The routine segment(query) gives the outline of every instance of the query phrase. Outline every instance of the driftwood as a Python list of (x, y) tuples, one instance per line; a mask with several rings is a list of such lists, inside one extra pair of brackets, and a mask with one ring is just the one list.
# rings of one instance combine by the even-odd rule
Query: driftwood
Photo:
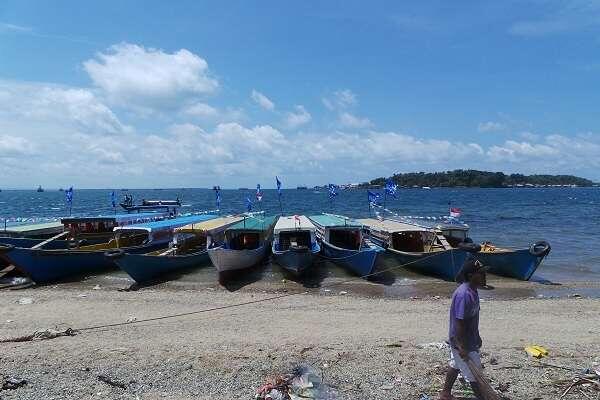
[(569, 394), (572, 389), (578, 386), (585, 384), (591, 384), (597, 389), (595, 390), (600, 390), (600, 382), (598, 382), (594, 380), (582, 377), (575, 379), (571, 384), (562, 394), (559, 399), (563, 399), (567, 394)]
[(472, 359), (468, 358), (466, 362), (468, 367), (473, 375), (478, 385), (484, 400), (501, 400), (501, 399), (486, 379), (478, 365), (475, 364)]
[(37, 331), (32, 334), (23, 336), (8, 338), (0, 339), (0, 343), (13, 343), (34, 341), (41, 340), (47, 340), (65, 336), (75, 336), (77, 332), (70, 328), (61, 331), (50, 329), (45, 330), (41, 331)]

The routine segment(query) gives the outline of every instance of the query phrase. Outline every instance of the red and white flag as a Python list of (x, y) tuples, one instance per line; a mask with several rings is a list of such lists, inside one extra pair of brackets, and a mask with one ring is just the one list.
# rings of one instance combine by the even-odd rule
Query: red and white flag
[(461, 215), (462, 211), (460, 208), (456, 208), (452, 207), (454, 208), (450, 208), (450, 217), (455, 218), (459, 218)]

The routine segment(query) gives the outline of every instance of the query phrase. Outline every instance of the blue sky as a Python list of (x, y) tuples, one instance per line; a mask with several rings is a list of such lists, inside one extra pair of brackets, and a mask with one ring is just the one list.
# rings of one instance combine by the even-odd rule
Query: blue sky
[(569, 173), (600, 180), (600, 112), (600, 3), (591, 1), (449, 2), (207, 2), (103, 2), (99, 3), (6, 1), (0, 4), (0, 168), (5, 171), (0, 187), (65, 186), (87, 187), (224, 186), (250, 186), (260, 181), (267, 187), (277, 173), (287, 185), (355, 182), (399, 172), (472, 168), (530, 173)]

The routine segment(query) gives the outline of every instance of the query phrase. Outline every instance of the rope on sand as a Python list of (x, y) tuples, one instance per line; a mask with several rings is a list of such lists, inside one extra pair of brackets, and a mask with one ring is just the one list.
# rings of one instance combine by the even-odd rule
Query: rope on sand
[[(302, 295), (310, 293), (307, 291), (292, 293), (286, 293), (261, 299), (221, 306), (186, 312), (124, 322), (96, 325), (78, 328), (68, 328), (63, 331), (50, 330), (37, 331), (32, 334), (13, 338), (0, 339), (0, 343), (9, 343), (26, 342), (52, 339), (64, 336), (74, 336), (80, 333), (99, 329), (112, 328), (123, 326), (187, 316), (206, 313), (221, 310), (239, 307), (258, 303), (271, 301), (287, 297)], [(322, 290), (342, 285), (359, 280), (386, 273), (437, 256), (437, 254), (433, 254), (428, 256), (399, 265), (360, 276), (347, 279), (343, 281), (333, 283), (321, 286)]]

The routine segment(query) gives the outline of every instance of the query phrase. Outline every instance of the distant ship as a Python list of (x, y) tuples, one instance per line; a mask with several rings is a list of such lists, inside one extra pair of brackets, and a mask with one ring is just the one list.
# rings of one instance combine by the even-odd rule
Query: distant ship
[(63, 192), (65, 190), (63, 188), (59, 188), (59, 192)]
[(297, 190), (306, 190), (309, 188), (306, 186), (297, 186)]
[(37, 192), (44, 192), (44, 190), (40, 184), (37, 189)]
[(248, 190), (250, 189), (243, 187), (241, 187), (237, 190)]

